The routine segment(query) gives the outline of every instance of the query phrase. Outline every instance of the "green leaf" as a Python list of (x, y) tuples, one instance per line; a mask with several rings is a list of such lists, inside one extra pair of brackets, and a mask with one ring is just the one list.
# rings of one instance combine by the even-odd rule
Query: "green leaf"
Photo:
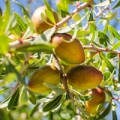
[(109, 59), (111, 59), (118, 56), (117, 55), (116, 53), (107, 53), (107, 58)]
[(53, 53), (53, 48), (54, 48), (52, 44), (48, 43), (40, 43), (42, 44), (28, 46), (16, 49), (18, 50), (16, 51), (29, 52), (40, 52)]
[(4, 101), (0, 103), (0, 107), (1, 109), (7, 107), (11, 97), (11, 94), (9, 97), (4, 100)]
[(8, 39), (9, 41), (8, 37), (3, 34), (1, 35), (0, 36), (0, 54), (6, 54), (8, 51), (9, 48)]
[(40, 104), (41, 103), (37, 103), (30, 112), (30, 116), (31, 118), (36, 111), (37, 111), (38, 107)]
[(32, 43), (33, 44), (38, 44), (44, 41), (50, 42), (48, 41), (50, 41), (53, 34), (54, 34), (56, 30), (53, 26), (53, 28), (48, 29), (41, 34), (40, 36), (36, 37)]
[(60, 88), (59, 87), (49, 83), (44, 82), (43, 84), (47, 87), (53, 90), (58, 94), (64, 94), (66, 91), (64, 89)]
[(18, 79), (22, 84), (26, 84), (25, 81), (17, 70), (16, 70), (14, 65), (9, 61), (8, 62), (6, 66), (6, 71), (9, 73), (15, 73)]
[(106, 1), (99, 3), (96, 5), (93, 6), (98, 7), (106, 6), (110, 5), (110, 1), (108, 0), (107, 0)]
[(115, 110), (113, 110), (112, 113), (112, 119), (114, 120), (118, 120), (117, 115)]
[(44, 106), (43, 109), (44, 112), (50, 111), (54, 109), (60, 105), (60, 100), (61, 102), (62, 95), (60, 95), (56, 97)]
[(8, 104), (8, 109), (11, 110), (15, 110), (18, 104), (19, 96), (19, 88), (17, 88), (17, 89), (13, 95), (12, 95), (10, 100)]
[(110, 111), (112, 106), (111, 102), (109, 102), (107, 107), (100, 115), (97, 119), (99, 120), (103, 118), (107, 115), (108, 115), (108, 114)]
[(44, 0), (44, 3), (48, 10), (52, 13), (52, 10), (50, 4), (46, 1), (48, 0)]
[[(7, 31), (6, 30), (9, 20), (11, 13), (11, 11), (10, 0), (6, 0), (5, 3), (6, 5), (5, 8), (6, 6), (5, 11), (2, 19), (3, 21), (2, 28), (1, 32), (2, 32), (6, 33)], [(1, 47), (0, 46), (0, 48), (1, 48)]]
[(0, 120), (11, 120), (9, 116), (5, 110), (0, 109)]
[(100, 52), (100, 57), (104, 60), (110, 72), (112, 73), (115, 68), (114, 64), (113, 66), (112, 63), (101, 53)]
[(105, 19), (110, 20), (116, 17), (116, 16), (118, 12), (117, 11), (114, 13), (110, 12), (105, 16), (106, 17), (102, 19)]
[(57, 33), (67, 33), (71, 31), (73, 29), (69, 26), (64, 26), (66, 27), (60, 27), (57, 31)]
[(15, 11), (14, 14), (17, 20), (17, 22), (24, 33), (26, 31), (27, 27), (22, 18), (21, 19), (21, 15), (20, 17)]
[(118, 0), (112, 9), (116, 9), (116, 8), (120, 7), (120, 0)]
[(110, 25), (108, 25), (108, 30), (119, 40), (120, 40), (120, 36), (118, 32), (117, 32), (115, 28)]
[(45, 9), (45, 12), (47, 16), (53, 24), (56, 24), (55, 18), (54, 17), (53, 12), (49, 11), (50, 10)]
[(120, 41), (117, 42), (113, 45), (112, 50), (115, 50), (119, 48), (120, 46)]
[(27, 90), (25, 86), (24, 86), (21, 88), (19, 101), (20, 105), (24, 104), (28, 101)]
[(90, 10), (89, 17), (88, 21), (94, 21), (93, 16), (93, 14)]
[(10, 89), (11, 88), (5, 88), (0, 90), (0, 94), (2, 94), (6, 91)]
[(105, 41), (109, 43), (110, 45), (110, 41), (108, 36), (104, 33), (100, 31), (98, 31), (98, 37), (103, 39)]
[(27, 94), (29, 100), (32, 104), (36, 104), (36, 98), (34, 94), (30, 91), (28, 89)]
[(29, 19), (30, 17), (30, 16), (28, 12), (27, 11), (24, 6), (15, 0), (14, 1), (18, 6), (22, 8), (23, 14), (26, 15)]

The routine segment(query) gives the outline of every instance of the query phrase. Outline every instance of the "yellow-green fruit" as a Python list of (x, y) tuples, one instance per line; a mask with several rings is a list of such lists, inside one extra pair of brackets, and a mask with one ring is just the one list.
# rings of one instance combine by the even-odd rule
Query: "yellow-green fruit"
[(91, 94), (92, 98), (90, 100), (86, 101), (85, 106), (86, 111), (91, 114), (96, 114), (97, 112), (98, 105), (100, 105), (100, 104), (105, 102), (105, 95), (104, 91), (103, 91), (99, 88), (95, 88), (97, 89), (92, 89), (89, 93), (90, 96)]
[[(41, 34), (41, 33), (49, 28), (52, 28), (54, 25), (50, 20), (46, 14), (45, 11), (47, 9), (46, 6), (42, 6), (38, 8), (37, 8), (33, 14), (32, 19), (32, 20), (34, 27), (35, 28), (37, 33)], [(52, 10), (55, 20), (56, 23), (59, 22), (59, 18), (56, 12), (52, 9)], [(45, 18), (45, 21), (41, 18), (41, 14), (43, 14)], [(46, 21), (51, 24), (53, 25), (50, 25), (45, 22)]]
[(69, 84), (75, 88), (78, 89), (85, 90), (89, 89), (94, 88), (100, 84), (103, 78), (103, 76), (102, 72), (97, 69), (96, 68), (92, 66), (79, 65), (75, 67), (74, 67), (68, 71), (67, 75)]
[(44, 66), (35, 71), (31, 76), (28, 83), (28, 89), (36, 93), (43, 94), (50, 91), (52, 89), (50, 89), (44, 85), (45, 82), (50, 84), (57, 85), (59, 84), (60, 80), (60, 75), (59, 71), (56, 67), (47, 65), (45, 66)]
[(74, 39), (71, 43), (70, 41), (72, 38), (73, 37), (69, 34), (63, 33), (58, 33), (53, 35), (51, 40), (52, 44), (56, 46), (54, 50), (54, 51), (56, 55), (57, 56), (62, 60), (68, 63), (75, 64), (83, 63), (85, 61), (85, 57), (84, 50), (79, 40), (78, 39)]

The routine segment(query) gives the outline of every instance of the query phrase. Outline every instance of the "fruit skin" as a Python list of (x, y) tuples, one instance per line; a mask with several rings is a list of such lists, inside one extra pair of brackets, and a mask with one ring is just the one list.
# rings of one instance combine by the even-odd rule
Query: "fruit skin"
[(28, 89), (32, 91), (33, 92), (40, 94), (43, 94), (50, 91), (52, 89), (50, 89), (43, 84), (45, 82), (55, 85), (58, 85), (60, 81), (60, 73), (58, 69), (56, 67), (47, 65), (45, 66), (44, 66), (35, 71), (31, 76), (28, 82)]
[(84, 90), (85, 90), (89, 89), (94, 88), (100, 84), (103, 78), (103, 76), (102, 72), (97, 69), (96, 68), (92, 66), (91, 66), (80, 65), (76, 66), (69, 70), (67, 74), (68, 81), (70, 85), (77, 89)]
[(92, 98), (90, 100), (86, 101), (85, 106), (86, 111), (91, 114), (96, 114), (97, 112), (98, 105), (100, 105), (100, 104), (105, 102), (105, 95), (104, 91), (103, 91), (99, 88), (95, 88), (97, 89), (92, 89), (89, 93), (89, 95), (92, 95)]
[[(34, 11), (34, 12), (32, 16), (32, 20), (34, 27), (35, 28), (37, 33), (41, 34), (41, 33), (49, 28), (52, 28), (54, 25), (49, 19), (46, 14), (45, 11), (46, 8), (47, 10), (46, 6), (42, 6), (38, 8)], [(52, 10), (55, 20), (56, 23), (59, 22), (59, 18), (56, 12), (52, 9)], [(46, 23), (45, 22), (41, 17), (42, 12), (44, 14), (45, 18), (48, 23), (53, 24), (53, 26)]]
[(72, 36), (70, 34), (62, 33), (57, 33), (53, 35), (51, 40), (52, 44), (56, 46), (54, 50), (55, 53), (57, 57), (66, 62), (67, 63), (76, 64), (83, 63), (85, 61), (85, 57), (84, 50), (79, 40), (78, 39), (74, 39), (72, 42), (68, 42), (72, 39)]

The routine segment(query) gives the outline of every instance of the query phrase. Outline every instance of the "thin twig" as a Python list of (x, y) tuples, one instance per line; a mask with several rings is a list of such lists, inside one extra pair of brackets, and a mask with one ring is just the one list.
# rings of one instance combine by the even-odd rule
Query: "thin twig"
[(120, 54), (120, 51), (118, 50), (113, 50), (106, 48), (100, 48), (93, 46), (84, 46), (84, 49), (95, 50), (93, 51), (102, 52), (109, 52), (117, 54)]
[(67, 93), (71, 99), (73, 104), (74, 104), (74, 101), (73, 94), (70, 92), (67, 81), (67, 77), (66, 74), (64, 74), (61, 66), (57, 57), (55, 57), (57, 56), (53, 54), (53, 56), (55, 63), (56, 66), (60, 72), (61, 76), (62, 83)]

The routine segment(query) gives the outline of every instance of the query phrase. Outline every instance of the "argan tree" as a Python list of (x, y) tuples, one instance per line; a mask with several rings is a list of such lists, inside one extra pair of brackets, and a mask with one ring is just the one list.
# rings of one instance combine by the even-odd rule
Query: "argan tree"
[[(0, 11), (0, 95), (0, 120), (73, 120), (116, 120), (120, 119), (118, 114), (120, 101), (119, 92), (120, 94), (120, 53), (119, 49), (120, 43), (120, 33), (115, 29), (115, 25), (117, 26), (119, 22), (118, 16), (119, 12), (117, 9), (120, 5), (120, 1), (104, 0), (60, 0), (56, 2), (56, 10), (54, 10), (47, 0), (44, 0), (44, 6), (41, 6), (34, 11), (32, 17), (23, 5), (16, 1), (13, 1), (23, 10), (23, 16), (21, 16), (15, 12), (11, 12), (10, 0), (6, 0), (6, 7), (4, 12)], [(71, 12), (70, 6), (75, 9)]]

